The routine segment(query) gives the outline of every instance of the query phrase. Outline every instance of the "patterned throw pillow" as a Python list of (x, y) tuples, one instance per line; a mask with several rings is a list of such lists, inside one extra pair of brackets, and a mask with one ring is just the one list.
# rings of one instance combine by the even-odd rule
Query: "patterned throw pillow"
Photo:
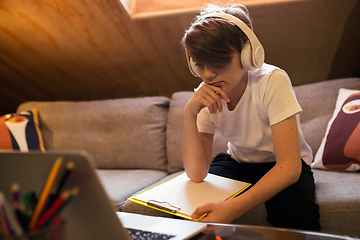
[(45, 151), (41, 134), (39, 127), (39, 123), (38, 110), (34, 109), (30, 111), (26, 111), (18, 113), (6, 114), (0, 117), (0, 149), (11, 150), (19, 150), (24, 152), (28, 152), (30, 150), (36, 150)]
[(331, 170), (358, 171), (360, 170), (360, 91), (340, 88), (335, 109), (333, 115), (328, 124), (325, 136), (323, 139), (318, 151), (315, 156), (314, 162), (312, 164), (313, 168), (327, 169)]

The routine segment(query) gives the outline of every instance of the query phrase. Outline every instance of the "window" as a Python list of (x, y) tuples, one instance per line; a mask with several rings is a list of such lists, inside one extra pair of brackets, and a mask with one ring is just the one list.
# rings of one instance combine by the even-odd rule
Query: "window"
[[(220, 1), (215, 0), (211, 1), (207, 0), (119, 0), (128, 13), (131, 19), (139, 19), (155, 17), (167, 15), (179, 14), (189, 12), (193, 12), (197, 11), (203, 7), (207, 3), (215, 3), (220, 2), (226, 3), (230, 1), (226, 0)], [(242, 0), (240, 1), (235, 1), (243, 4), (247, 6), (285, 2), (300, 1), (302, 0)]]

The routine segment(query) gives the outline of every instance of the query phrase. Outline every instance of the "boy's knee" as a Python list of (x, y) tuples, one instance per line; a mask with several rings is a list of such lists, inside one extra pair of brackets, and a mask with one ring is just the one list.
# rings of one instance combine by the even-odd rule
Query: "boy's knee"
[(267, 221), (275, 227), (317, 231), (321, 230), (319, 219), (320, 219), (319, 206), (315, 202), (314, 196), (310, 196), (303, 193), (296, 195), (291, 194), (291, 197), (282, 195), (286, 195), (286, 191), (276, 196), (265, 203), (266, 208), (267, 212)]
[(318, 214), (315, 212), (304, 212), (302, 211), (301, 213), (293, 214), (281, 214), (281, 213), (274, 215), (269, 215), (268, 213), (267, 220), (267, 221), (275, 227), (282, 228), (297, 229), (301, 230), (316, 231), (320, 231), (321, 229), (319, 218)]

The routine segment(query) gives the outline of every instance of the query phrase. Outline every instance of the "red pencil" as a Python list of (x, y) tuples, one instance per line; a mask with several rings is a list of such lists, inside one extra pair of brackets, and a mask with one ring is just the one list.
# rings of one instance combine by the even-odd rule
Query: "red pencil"
[(74, 189), (68, 190), (63, 193), (49, 208), (40, 218), (32, 229), (33, 230), (39, 229), (59, 214), (61, 210), (65, 207), (78, 192), (78, 187)]
[(5, 213), (4, 215), (1, 205), (0, 207), (0, 223), (2, 232), (6, 235), (9, 235), (9, 231), (5, 218)]

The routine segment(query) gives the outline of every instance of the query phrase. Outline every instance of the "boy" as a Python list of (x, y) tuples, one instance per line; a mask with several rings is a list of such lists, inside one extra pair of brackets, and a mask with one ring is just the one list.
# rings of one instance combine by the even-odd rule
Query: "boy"
[[(186, 32), (182, 40), (191, 72), (203, 80), (185, 107), (184, 116), (183, 160), (186, 173), (194, 182), (201, 182), (206, 176), (208, 172), (253, 184), (249, 190), (237, 197), (228, 201), (208, 203), (196, 209), (192, 215), (192, 219), (207, 214), (201, 221), (229, 223), (257, 205), (265, 202), (267, 213), (267, 221), (276, 227), (282, 227), (320, 231), (318, 206), (315, 202), (315, 187), (314, 180), (309, 164), (312, 160), (312, 152), (302, 136), (298, 115), (301, 109), (295, 97), (288, 75), (279, 68), (263, 63), (264, 53), (261, 45), (252, 31), (252, 26), (249, 14), (244, 5), (234, 5), (227, 7), (209, 6), (202, 10), (196, 20)], [(228, 154), (220, 153), (211, 161), (212, 142), (216, 127), (220, 128), (221, 135), (228, 141)]]

